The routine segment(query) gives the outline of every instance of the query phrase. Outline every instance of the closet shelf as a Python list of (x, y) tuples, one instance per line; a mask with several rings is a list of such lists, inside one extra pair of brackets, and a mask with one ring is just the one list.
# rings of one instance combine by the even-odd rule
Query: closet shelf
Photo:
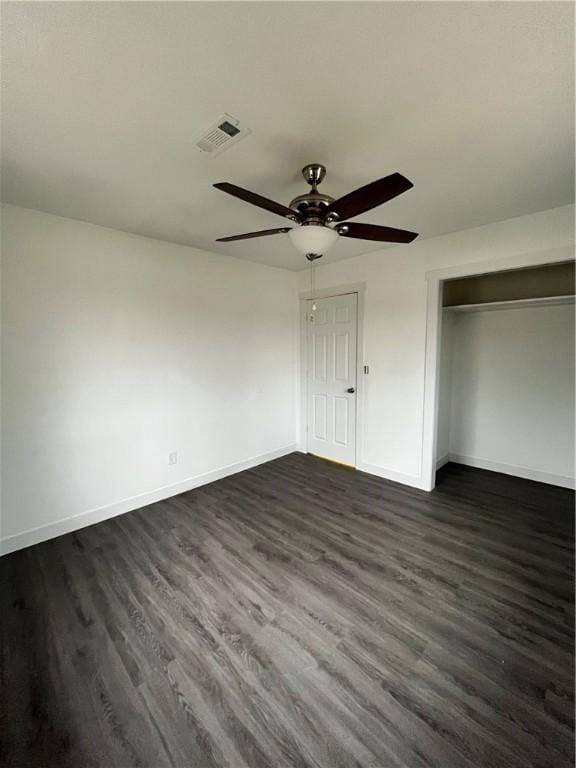
[(448, 306), (444, 306), (443, 310), (454, 312), (468, 312), (489, 311), (535, 307), (562, 305), (573, 305), (575, 301), (575, 295), (566, 295), (564, 296), (555, 296), (535, 298), (478, 303)]

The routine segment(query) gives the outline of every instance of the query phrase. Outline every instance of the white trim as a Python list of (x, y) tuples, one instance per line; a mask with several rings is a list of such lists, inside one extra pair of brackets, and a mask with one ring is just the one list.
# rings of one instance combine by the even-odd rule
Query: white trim
[(442, 310), (460, 313), (467, 312), (475, 312), (505, 310), (515, 309), (557, 306), (574, 305), (576, 296), (571, 295), (547, 297), (525, 299), (509, 300), (460, 305), (444, 306)]
[(345, 285), (340, 285), (322, 289), (316, 289), (314, 292), (310, 291), (300, 291), (299, 296), (300, 300), (307, 300), (315, 298), (329, 298), (340, 295), (344, 295), (352, 293), (356, 293), (360, 294), (365, 292), (366, 288), (366, 282), (359, 282)]
[(436, 460), (436, 444), (438, 409), (440, 365), (436, 362), (440, 360), (441, 323), (442, 303), (442, 284), (440, 280), (428, 281), (424, 379), (424, 401), (422, 431), (421, 482), (424, 489), (430, 491), (435, 488)]
[(442, 285), (445, 280), (468, 276), (569, 261), (573, 259), (573, 248), (569, 245), (544, 251), (530, 252), (502, 259), (459, 265), (427, 272), (426, 279), (428, 284), (424, 384), (424, 404), (422, 434), (421, 473), (421, 482), (423, 489), (431, 491), (435, 486), (436, 462), (436, 440), (438, 409), (438, 389), (442, 308)]
[(307, 453), (307, 412), (306, 408), (307, 404), (307, 304), (308, 296), (300, 298), (299, 303), (300, 350), (300, 370), (299, 431), (298, 435), (299, 441), (299, 451), (303, 453)]
[(437, 471), (452, 460), (449, 454), (446, 454), (440, 458), (436, 460), (436, 471)]
[(570, 262), (574, 260), (574, 250), (573, 245), (567, 245), (542, 251), (529, 252), (505, 258), (471, 263), (467, 263), (426, 271), (426, 280), (444, 280), (503, 271), (507, 271), (527, 267), (533, 267), (562, 262)]
[(457, 454), (449, 454), (447, 460), (455, 463), (505, 474), (571, 489), (575, 489), (576, 483), (574, 477), (564, 476), (533, 469), (518, 465), (508, 464)]
[(401, 472), (377, 465), (373, 465), (368, 463), (357, 463), (357, 470), (391, 481), (423, 490), (429, 490), (423, 486), (420, 476), (407, 474)]
[(312, 291), (304, 291), (299, 293), (300, 345), (300, 410), (299, 439), (297, 450), (303, 453), (307, 453), (307, 311), (306, 301), (315, 298), (330, 298), (336, 296), (357, 293), (357, 342), (356, 413), (356, 436), (355, 467), (359, 468), (362, 461), (363, 450), (364, 382), (363, 367), (365, 363), (364, 358), (364, 313), (366, 282), (359, 282), (346, 285), (340, 285)]
[(140, 494), (97, 508), (90, 510), (41, 526), (8, 536), (0, 540), (0, 556), (85, 527), (146, 506), (182, 493), (281, 457), (298, 450), (297, 446), (293, 444), (283, 448), (252, 457), (242, 461), (204, 473), (158, 489)]

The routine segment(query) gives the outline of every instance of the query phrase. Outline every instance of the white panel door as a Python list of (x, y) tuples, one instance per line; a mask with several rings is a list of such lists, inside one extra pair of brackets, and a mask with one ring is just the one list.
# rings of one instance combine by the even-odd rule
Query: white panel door
[(307, 301), (307, 451), (316, 455), (355, 466), (356, 418), (356, 358), (357, 336), (357, 293)]

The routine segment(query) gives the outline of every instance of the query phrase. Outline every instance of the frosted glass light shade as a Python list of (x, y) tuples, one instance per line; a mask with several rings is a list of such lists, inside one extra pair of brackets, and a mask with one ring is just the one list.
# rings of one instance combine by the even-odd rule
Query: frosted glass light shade
[(335, 243), (339, 236), (337, 231), (326, 226), (310, 225), (305, 225), (291, 229), (289, 233), (290, 240), (296, 249), (303, 255), (309, 254), (324, 255), (331, 246)]

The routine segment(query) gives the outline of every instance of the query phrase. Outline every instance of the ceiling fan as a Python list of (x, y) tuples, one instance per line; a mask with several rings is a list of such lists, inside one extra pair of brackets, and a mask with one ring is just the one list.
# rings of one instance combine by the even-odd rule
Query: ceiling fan
[(227, 182), (215, 183), (214, 187), (240, 199), (288, 219), (295, 223), (297, 227), (284, 227), (219, 238), (216, 242), (229, 242), (277, 234), (288, 233), (293, 245), (310, 261), (320, 258), (337, 240), (338, 236), (389, 243), (410, 243), (419, 235), (410, 231), (389, 227), (343, 221), (357, 216), (390, 200), (411, 188), (413, 184), (401, 174), (395, 173), (370, 183), (336, 200), (317, 190), (326, 173), (326, 167), (320, 164), (307, 164), (301, 171), (312, 190), (295, 198), (286, 206)]

